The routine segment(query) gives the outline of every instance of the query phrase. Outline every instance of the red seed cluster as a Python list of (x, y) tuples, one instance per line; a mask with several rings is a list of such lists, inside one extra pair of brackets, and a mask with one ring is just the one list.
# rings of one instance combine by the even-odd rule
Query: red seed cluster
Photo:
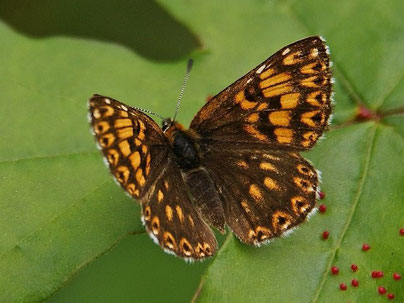
[(347, 285), (344, 283), (340, 283), (339, 288), (343, 291), (347, 290)]
[(318, 209), (319, 209), (320, 214), (321, 213), (325, 213), (327, 209), (326, 205), (322, 204), (321, 204)]
[(319, 192), (319, 197), (321, 200), (325, 198), (325, 193), (322, 191)]
[(373, 279), (374, 278), (382, 278), (384, 275), (385, 274), (381, 271), (372, 271), (371, 275)]
[(399, 231), (400, 235), (403, 236), (404, 236), (404, 228), (401, 228)]
[(381, 286), (379, 286), (378, 289), (379, 294), (384, 295), (386, 292), (386, 288)]
[(394, 299), (395, 295), (394, 297), (394, 294), (390, 293), (388, 295), (387, 293), (387, 298), (391, 300)]
[(328, 231), (324, 231), (322, 234), (322, 238), (325, 240), (326, 238), (327, 240), (329, 236), (329, 232)]
[(362, 245), (362, 249), (363, 251), (367, 251), (371, 248), (370, 245), (365, 243), (365, 244)]
[(357, 279), (353, 279), (351, 282), (352, 286), (354, 287), (358, 287), (359, 285), (359, 281)]
[(339, 268), (335, 266), (331, 267), (331, 273), (334, 275), (338, 275), (339, 271)]
[(396, 280), (400, 280), (401, 279), (401, 275), (397, 273), (393, 273), (393, 279)]
[(352, 264), (351, 266), (351, 270), (355, 272), (358, 271), (358, 266), (356, 264)]

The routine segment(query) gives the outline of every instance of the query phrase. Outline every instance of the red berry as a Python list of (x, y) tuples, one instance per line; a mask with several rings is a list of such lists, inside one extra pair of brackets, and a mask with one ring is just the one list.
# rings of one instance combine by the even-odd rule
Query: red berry
[(399, 230), (400, 234), (400, 235), (404, 236), (404, 228), (402, 228)]
[(377, 271), (377, 278), (382, 278), (384, 275), (385, 274), (381, 271)]
[(328, 239), (329, 235), (329, 232), (328, 231), (324, 231), (322, 235), (323, 240), (324, 239)]
[(331, 267), (331, 273), (334, 275), (338, 275), (339, 271), (339, 268), (335, 266)]
[(359, 286), (359, 281), (357, 279), (353, 279), (351, 282), (352, 286), (357, 287)]
[(324, 199), (325, 197), (325, 193), (321, 191), (319, 193), (319, 197), (320, 199)]
[(401, 275), (397, 273), (393, 273), (393, 279), (396, 280), (400, 280), (401, 279)]
[(356, 119), (359, 120), (368, 120), (372, 119), (373, 116), (374, 118), (374, 113), (369, 109), (362, 105), (360, 105), (357, 111)]
[(388, 295), (387, 293), (387, 298), (391, 300), (394, 299), (395, 295), (394, 297), (394, 294), (390, 293)]
[(321, 213), (325, 213), (327, 209), (326, 205), (322, 204), (319, 206), (319, 212)]
[(374, 278), (378, 278), (379, 276), (378, 275), (378, 271), (372, 271), (371, 275), (373, 279)]
[(347, 285), (344, 283), (340, 283), (339, 288), (340, 286), (340, 289), (344, 291), (347, 290)]
[(386, 293), (386, 289), (384, 287), (380, 286), (378, 288), (378, 292), (382, 295)]
[(351, 270), (355, 272), (358, 271), (358, 266), (356, 264), (352, 264), (351, 266)]
[(366, 251), (370, 249), (370, 245), (365, 243), (365, 244), (362, 245), (362, 250), (365, 251)]

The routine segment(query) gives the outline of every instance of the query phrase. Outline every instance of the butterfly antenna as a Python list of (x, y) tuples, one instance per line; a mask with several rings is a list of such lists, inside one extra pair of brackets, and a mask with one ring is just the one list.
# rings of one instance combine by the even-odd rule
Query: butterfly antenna
[(191, 59), (189, 59), (187, 64), (187, 68), (185, 78), (181, 89), (180, 94), (177, 101), (175, 115), (174, 113), (173, 121), (175, 121), (179, 108), (180, 104), (185, 88), (186, 85), (189, 77), (189, 75), (193, 65), (193, 60)]
[(136, 107), (133, 107), (133, 108), (142, 112), (145, 113), (153, 115), (163, 120), (164, 120), (163, 116), (160, 115), (151, 111), (144, 109)]

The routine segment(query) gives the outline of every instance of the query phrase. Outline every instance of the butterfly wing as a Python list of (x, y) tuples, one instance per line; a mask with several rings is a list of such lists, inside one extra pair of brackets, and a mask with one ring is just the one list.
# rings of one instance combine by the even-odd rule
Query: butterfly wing
[(201, 259), (212, 256), (217, 251), (217, 241), (212, 231), (209, 227), (202, 219), (200, 214), (191, 202), (182, 177), (172, 158), (168, 157), (166, 169), (158, 179), (153, 190), (149, 192), (148, 196), (144, 199), (145, 203), (142, 205), (143, 213), (143, 220), (149, 234), (166, 252), (174, 254), (187, 260)]
[(216, 150), (206, 154), (204, 158), (204, 165), (208, 166), (216, 187), (222, 198), (226, 222), (236, 236), (244, 243), (254, 245), (259, 245), (283, 234), (303, 222), (314, 209), (318, 184), (318, 174), (309, 162), (302, 158), (298, 153), (283, 151), (268, 151), (261, 149), (254, 149), (240, 150), (228, 149)]
[(98, 95), (94, 95), (89, 102), (90, 120), (93, 132), (112, 174), (123, 189), (136, 199), (140, 198), (142, 206), (142, 219), (150, 236), (166, 251), (187, 259), (201, 259), (213, 255), (217, 249), (217, 243), (213, 233), (197, 211), (193, 208), (183, 180), (179, 170), (173, 162), (169, 145), (164, 136), (160, 127), (147, 115), (118, 101), (111, 98)]
[(198, 133), (201, 138), (201, 144), (221, 144), (238, 146), (243, 143), (258, 144), (274, 149), (306, 150), (311, 148), (322, 134), (327, 125), (331, 112), (331, 104), (330, 99), (332, 86), (328, 48), (320, 37), (310, 37), (294, 43), (281, 49), (261, 64), (211, 99), (198, 113), (193, 119), (190, 128)]
[(160, 167), (164, 162), (169, 151), (162, 132), (158, 125), (149, 117), (143, 113), (120, 102), (111, 98), (98, 95), (94, 95), (89, 102), (90, 123), (100, 149), (105, 157), (108, 166), (112, 174), (121, 186), (132, 196), (136, 198), (142, 198), (147, 191), (154, 183), (159, 171), (152, 170), (151, 167)]

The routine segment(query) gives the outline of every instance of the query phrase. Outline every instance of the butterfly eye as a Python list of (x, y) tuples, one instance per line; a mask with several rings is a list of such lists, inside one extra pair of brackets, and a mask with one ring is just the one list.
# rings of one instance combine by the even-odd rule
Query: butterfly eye
[(172, 122), (170, 118), (166, 118), (168, 119), (164, 119), (162, 122), (162, 130), (163, 132), (167, 131), (167, 130), (172, 124)]

